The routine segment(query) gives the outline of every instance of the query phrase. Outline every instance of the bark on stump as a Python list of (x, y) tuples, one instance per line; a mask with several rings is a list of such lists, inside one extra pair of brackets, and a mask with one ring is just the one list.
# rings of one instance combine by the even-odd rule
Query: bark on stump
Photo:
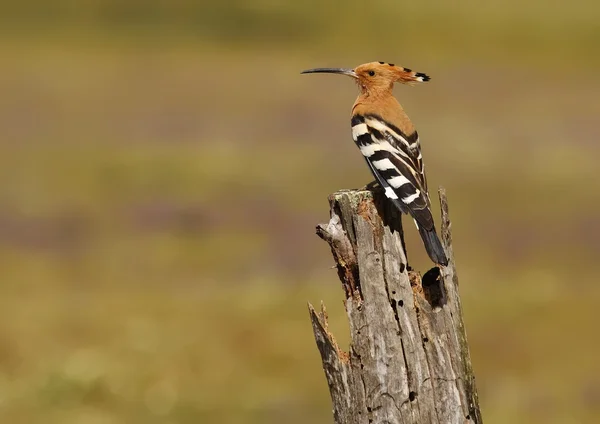
[(309, 310), (315, 337), (321, 356), (332, 399), (335, 424), (393, 424), (434, 423), (445, 424), (482, 422), (461, 309), (445, 190), (439, 190), (442, 211), (441, 238), (449, 260), (448, 267), (433, 268), (421, 276), (409, 268), (405, 251), (400, 213), (388, 202), (381, 191), (352, 190), (340, 191), (330, 196), (331, 220), (317, 227), (317, 234), (330, 244), (346, 297), (345, 306), (350, 324), (351, 340), (349, 353), (340, 349), (328, 328), (325, 306), (318, 313), (309, 303)]

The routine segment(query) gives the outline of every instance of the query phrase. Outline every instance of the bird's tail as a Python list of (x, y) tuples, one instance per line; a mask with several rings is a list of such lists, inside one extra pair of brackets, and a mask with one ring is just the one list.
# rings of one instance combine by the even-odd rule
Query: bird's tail
[(438, 237), (434, 226), (431, 230), (427, 230), (419, 226), (419, 232), (423, 241), (426, 250), (428, 254), (432, 261), (436, 263), (444, 266), (448, 266), (448, 260), (445, 253), (442, 245)]

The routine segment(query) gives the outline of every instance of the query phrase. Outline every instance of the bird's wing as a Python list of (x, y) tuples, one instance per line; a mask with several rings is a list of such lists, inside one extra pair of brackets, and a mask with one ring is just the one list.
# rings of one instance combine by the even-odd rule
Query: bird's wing
[(354, 115), (352, 119), (352, 136), (377, 180), (384, 189), (387, 197), (404, 213), (409, 213), (414, 218), (417, 225), (431, 231), (434, 226), (433, 219), (430, 209), (430, 202), (417, 132), (407, 136), (398, 128), (375, 115)]

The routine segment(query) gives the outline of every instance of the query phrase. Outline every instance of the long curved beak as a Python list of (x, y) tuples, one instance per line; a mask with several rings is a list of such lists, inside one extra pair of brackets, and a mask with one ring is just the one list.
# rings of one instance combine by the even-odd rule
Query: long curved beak
[(301, 74), (314, 73), (327, 73), (340, 74), (350, 76), (354, 78), (358, 78), (354, 70), (353, 69), (341, 68), (314, 68), (316, 69), (311, 69), (302, 71)]

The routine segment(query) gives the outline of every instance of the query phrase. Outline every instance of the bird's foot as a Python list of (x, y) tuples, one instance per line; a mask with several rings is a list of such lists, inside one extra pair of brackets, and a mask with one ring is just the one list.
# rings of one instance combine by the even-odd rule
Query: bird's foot
[(380, 188), (380, 184), (375, 180), (373, 181), (372, 181), (360, 189), (363, 190), (371, 190)]

